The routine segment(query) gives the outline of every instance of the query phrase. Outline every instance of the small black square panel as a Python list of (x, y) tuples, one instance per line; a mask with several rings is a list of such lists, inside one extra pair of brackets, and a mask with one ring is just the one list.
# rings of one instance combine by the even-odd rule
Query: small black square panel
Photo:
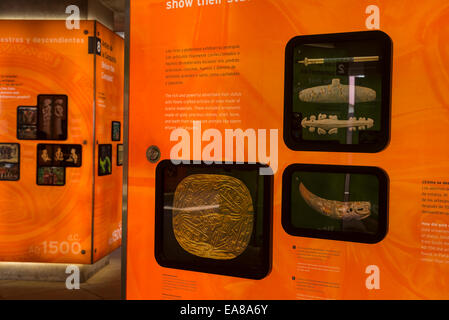
[(174, 165), (170, 160), (164, 160), (156, 167), (156, 209), (155, 232), (155, 256), (158, 263), (164, 267), (254, 279), (264, 278), (271, 269), (272, 189), (272, 175), (266, 176), (260, 175), (259, 170), (263, 165), (251, 164), (184, 164)]
[(120, 141), (121, 139), (121, 123), (117, 121), (112, 121), (111, 130), (111, 140), (114, 141)]
[(98, 147), (98, 176), (102, 176), (111, 175), (112, 173), (112, 145), (110, 144), (99, 144)]
[(286, 46), (285, 61), (284, 124), (284, 141), (291, 150), (316, 151), (359, 152), (373, 153), (381, 151), (388, 145), (390, 137), (392, 41), (387, 35), (380, 31), (360, 32), (303, 36), (292, 38)]
[(374, 167), (325, 165), (293, 164), (286, 168), (283, 174), (282, 215), (282, 224), (285, 231), (291, 235), (297, 236), (357, 242), (368, 243), (377, 243), (385, 237), (388, 227), (388, 198), (389, 180), (387, 175), (382, 169)]
[(16, 143), (0, 143), (0, 181), (18, 181), (20, 178), (20, 145)]

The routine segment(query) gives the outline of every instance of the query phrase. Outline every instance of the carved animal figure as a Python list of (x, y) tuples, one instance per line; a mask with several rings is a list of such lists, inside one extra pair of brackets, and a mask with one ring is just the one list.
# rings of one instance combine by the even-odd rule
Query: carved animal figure
[(313, 209), (318, 212), (326, 216), (334, 219), (349, 220), (361, 220), (367, 218), (371, 213), (371, 203), (367, 201), (357, 201), (345, 202), (334, 200), (330, 200), (322, 198), (310, 192), (301, 181), (299, 188), (300, 193), (303, 198), (308, 205)]

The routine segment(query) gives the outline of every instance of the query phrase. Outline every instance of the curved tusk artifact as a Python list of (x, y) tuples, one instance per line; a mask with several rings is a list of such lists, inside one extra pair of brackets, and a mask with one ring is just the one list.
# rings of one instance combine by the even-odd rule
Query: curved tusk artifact
[(254, 213), (252, 198), (248, 189), (242, 181), (231, 176), (215, 174), (195, 174), (187, 177), (178, 184), (174, 194), (172, 217), (173, 229), (176, 239), (182, 248), (192, 254), (200, 257), (221, 260), (233, 259), (241, 254), (247, 247), (250, 241), (253, 229)]
[[(332, 83), (328, 85), (314, 87), (302, 90), (299, 94), (299, 98), (301, 101), (315, 103), (349, 103), (349, 97), (350, 85), (343, 85), (340, 83), (340, 79), (337, 78), (332, 80)], [(376, 92), (372, 89), (366, 87), (358, 86), (354, 86), (355, 96), (355, 103), (368, 102), (374, 101), (376, 98)]]
[(336, 115), (331, 115), (319, 114), (317, 120), (317, 117), (313, 115), (308, 118), (307, 117), (302, 119), (301, 124), (303, 128), (309, 128), (309, 132), (315, 132), (316, 129), (319, 135), (323, 135), (327, 133), (331, 135), (333, 134), (337, 134), (339, 128), (347, 128), (351, 131), (361, 130), (365, 130), (371, 128), (374, 124), (374, 120), (370, 118), (366, 118), (362, 117), (359, 118), (351, 117), (347, 120), (339, 120)]
[(300, 182), (299, 190), (303, 198), (308, 205), (316, 211), (326, 216), (334, 219), (349, 220), (361, 220), (367, 218), (371, 213), (371, 203), (367, 201), (359, 201), (345, 202), (333, 200), (328, 200), (317, 196), (312, 193)]
[(308, 58), (304, 58), (304, 60), (297, 61), (298, 63), (303, 64), (306, 66), (316, 64), (320, 64), (341, 63), (347, 63), (352, 62), (356, 63), (365, 62), (372, 62), (379, 61), (379, 56), (364, 56), (360, 57), (350, 57), (328, 58), (318, 58), (314, 59)]

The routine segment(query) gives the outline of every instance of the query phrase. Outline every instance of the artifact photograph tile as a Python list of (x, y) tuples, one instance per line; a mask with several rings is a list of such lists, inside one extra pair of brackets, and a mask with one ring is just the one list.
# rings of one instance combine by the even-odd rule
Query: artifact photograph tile
[(39, 167), (81, 167), (82, 163), (82, 146), (73, 144), (38, 144), (37, 149), (37, 154), (38, 158), (37, 161)]
[(187, 164), (173, 165), (168, 159), (160, 163), (157, 168), (156, 195), (157, 200), (156, 211), (156, 234), (155, 255), (159, 264), (166, 267), (255, 279), (260, 279), (267, 275), (271, 267), (271, 228), (272, 194), (271, 184), (272, 176), (263, 176), (259, 174), (260, 165), (238, 164), (209, 165), (203, 164)]
[(17, 139), (22, 140), (36, 140), (37, 138), (38, 109), (37, 107), (31, 106), (19, 106), (17, 109)]
[(388, 35), (379, 31), (366, 31), (349, 33), (300, 36), (291, 39), (286, 47), (284, 115), (284, 142), (292, 150), (349, 152), (379, 152), (388, 146), (390, 135), (392, 42)]
[(112, 141), (120, 141), (121, 139), (121, 123), (117, 121), (112, 121), (112, 127), (111, 131), (112, 137)]
[(285, 230), (292, 235), (358, 242), (374, 243), (379, 241), (386, 235), (388, 216), (388, 177), (384, 171), (375, 167), (340, 166), (318, 165), (307, 165), (293, 164), (286, 168), (283, 177), (283, 184), (282, 223)]
[(112, 174), (112, 145), (110, 144), (99, 144), (98, 151), (98, 174), (99, 176), (103, 176)]
[(122, 166), (123, 164), (124, 148), (123, 144), (118, 144), (117, 147), (117, 166)]
[(37, 184), (43, 186), (64, 186), (65, 184), (65, 168), (63, 167), (38, 167), (37, 170)]
[(67, 136), (68, 102), (67, 96), (63, 95), (38, 95), (38, 140), (66, 140)]
[(18, 181), (20, 178), (20, 145), (16, 143), (0, 143), (0, 181)]

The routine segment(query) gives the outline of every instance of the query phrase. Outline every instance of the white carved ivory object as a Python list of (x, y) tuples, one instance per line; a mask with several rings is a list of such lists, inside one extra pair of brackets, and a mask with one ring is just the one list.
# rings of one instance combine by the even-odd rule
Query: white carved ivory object
[(313, 209), (318, 212), (326, 216), (334, 219), (349, 220), (361, 220), (367, 218), (371, 213), (371, 203), (368, 201), (350, 201), (346, 202), (334, 200), (330, 200), (322, 198), (310, 192), (301, 181), (299, 188), (300, 193), (303, 198), (308, 205)]

